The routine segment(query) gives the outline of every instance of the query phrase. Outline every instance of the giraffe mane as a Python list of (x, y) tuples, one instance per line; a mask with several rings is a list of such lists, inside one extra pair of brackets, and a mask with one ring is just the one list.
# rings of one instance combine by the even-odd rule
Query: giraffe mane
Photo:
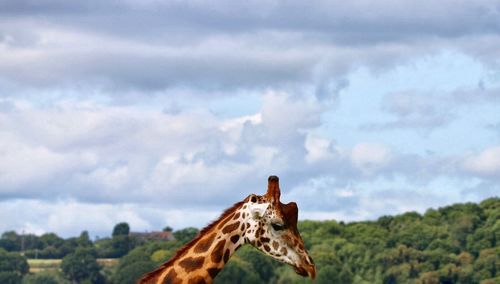
[(179, 257), (193, 246), (197, 241), (214, 227), (221, 221), (227, 217), (244, 203), (244, 200), (236, 203), (232, 206), (224, 211), (219, 217), (210, 223), (200, 231), (196, 237), (192, 240), (179, 249), (177, 251), (174, 256), (172, 256), (169, 260), (165, 262), (156, 269), (144, 275), (140, 278), (140, 282), (148, 280), (152, 278), (160, 271), (164, 268), (170, 265)]

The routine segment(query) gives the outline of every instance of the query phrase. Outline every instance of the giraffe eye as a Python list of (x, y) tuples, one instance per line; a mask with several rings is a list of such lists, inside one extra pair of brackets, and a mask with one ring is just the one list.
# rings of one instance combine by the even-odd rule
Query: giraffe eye
[(284, 230), (284, 225), (279, 223), (273, 223), (271, 224), (273, 228), (275, 231), (279, 231)]

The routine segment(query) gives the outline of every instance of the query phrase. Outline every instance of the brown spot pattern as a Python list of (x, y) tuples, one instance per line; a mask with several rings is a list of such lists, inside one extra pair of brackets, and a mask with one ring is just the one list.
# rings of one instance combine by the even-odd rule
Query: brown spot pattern
[(204, 257), (197, 257), (195, 258), (189, 257), (184, 259), (179, 262), (179, 265), (185, 269), (188, 273), (200, 268), (201, 268), (204, 262)]
[(235, 223), (225, 226), (222, 230), (223, 233), (226, 234), (232, 232), (238, 228), (240, 224), (240, 222), (235, 222)]
[(240, 237), (239, 235), (235, 235), (231, 237), (230, 239), (235, 245), (237, 243)]
[(286, 247), (282, 247), (281, 252), (283, 255), (287, 255), (288, 251), (287, 251)]
[(240, 216), (240, 212), (237, 212), (233, 218), (235, 220), (239, 218)]
[(272, 245), (275, 250), (276, 250), (280, 247), (279, 246), (278, 242), (275, 241), (274, 240)]
[(200, 276), (197, 276), (193, 278), (188, 280), (188, 284), (205, 284), (207, 283), (204, 278)]
[(218, 268), (210, 268), (207, 270), (211, 278), (214, 279), (219, 272), (221, 270)]
[(220, 229), (230, 220), (231, 220), (234, 213), (232, 214), (226, 218), (222, 220), (218, 226), (219, 230)]
[(173, 268), (169, 272), (164, 279), (164, 283), (171, 283), (173, 284), (182, 282), (177, 277), (177, 275)]
[(203, 239), (195, 246), (194, 251), (196, 253), (200, 253), (208, 251), (208, 250), (213, 242), (216, 235), (215, 233), (214, 233)]
[(220, 240), (215, 247), (211, 257), (211, 260), (215, 263), (219, 263), (222, 259), (224, 246), (226, 241), (224, 240)]
[(265, 246), (264, 244), (264, 248), (268, 253), (270, 251), (270, 247), (266, 244)]
[(262, 240), (261, 241), (264, 243), (267, 243), (271, 240), (268, 238), (264, 237), (260, 239)]

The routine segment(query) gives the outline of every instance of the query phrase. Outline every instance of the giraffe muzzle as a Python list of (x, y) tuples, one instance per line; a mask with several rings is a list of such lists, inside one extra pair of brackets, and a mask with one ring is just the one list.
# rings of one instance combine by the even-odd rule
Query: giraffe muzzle
[(309, 277), (314, 280), (316, 273), (315, 265), (314, 264), (312, 265), (294, 266), (294, 269), (296, 273), (304, 277)]

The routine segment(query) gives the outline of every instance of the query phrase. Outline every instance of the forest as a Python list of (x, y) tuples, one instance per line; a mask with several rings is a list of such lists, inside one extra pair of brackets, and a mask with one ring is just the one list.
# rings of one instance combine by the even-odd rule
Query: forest
[[(497, 242), (500, 237), (500, 198), (494, 196), (479, 203), (456, 204), (436, 209), (429, 209), (423, 214), (411, 212), (393, 216), (381, 216), (378, 220), (346, 223), (333, 220), (325, 221), (300, 220), (298, 227), (307, 248), (316, 264), (317, 272), (315, 283), (423, 283), (476, 283), (487, 284), (500, 283), (500, 246)], [(167, 260), (182, 246), (194, 237), (200, 231), (192, 227), (176, 230), (166, 226), (163, 230), (171, 232), (176, 239), (164, 241), (152, 241), (142, 240), (131, 235), (129, 225), (125, 222), (114, 225), (111, 237), (91, 241), (86, 230), (76, 237), (64, 239), (51, 232), (40, 236), (19, 234), (13, 231), (3, 232), (0, 241), (0, 283), (45, 283), (134, 283), (139, 276)], [(267, 257), (250, 246), (244, 246), (231, 258), (214, 283), (311, 283), (311, 280), (296, 275), (292, 268)], [(35, 271), (31, 265), (34, 259), (56, 259), (56, 266)], [(103, 259), (112, 259), (111, 264), (104, 264)]]

